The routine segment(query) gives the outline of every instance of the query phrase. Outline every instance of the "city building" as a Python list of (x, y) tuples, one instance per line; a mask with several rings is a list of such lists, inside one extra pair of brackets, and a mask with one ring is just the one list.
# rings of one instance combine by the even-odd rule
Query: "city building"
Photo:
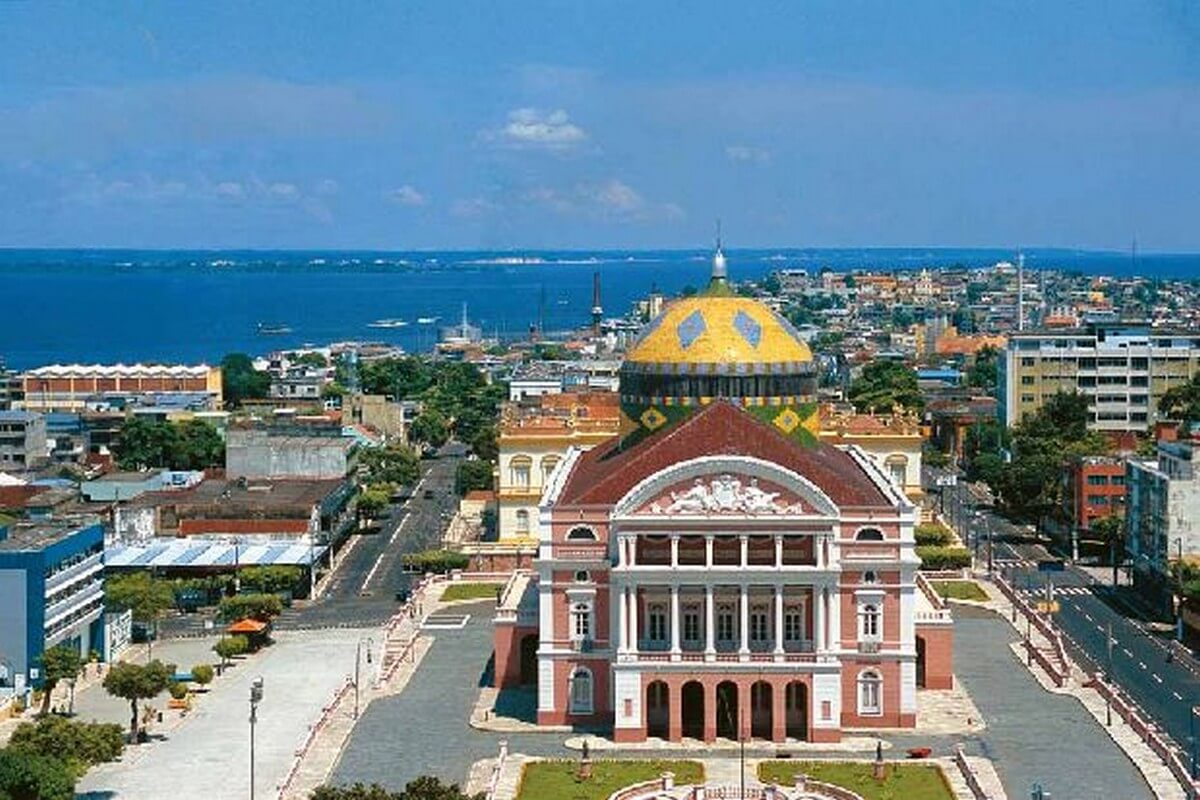
[(77, 411), (110, 407), (120, 408), (141, 404), (151, 404), (179, 395), (188, 396), (189, 405), (218, 410), (223, 405), (221, 368), (204, 364), (194, 366), (145, 364), (123, 365), (55, 365), (27, 370), (21, 377), (22, 408), (34, 411)]
[(539, 517), (538, 502), (553, 471), (572, 447), (589, 448), (610, 438), (618, 432), (620, 424), (619, 397), (611, 392), (574, 391), (539, 396), (531, 402), (506, 404), (502, 411), (498, 437), (497, 495), (498, 533), (501, 542), (522, 542), (531, 547), (536, 545)]
[(354, 393), (343, 396), (342, 407), (343, 420), (352, 424), (363, 425), (381, 433), (392, 443), (406, 443), (408, 428), (419, 412), (420, 404), (412, 402), (398, 402), (384, 395), (370, 395), (359, 393)]
[(1145, 598), (1168, 614), (1174, 614), (1169, 565), (1175, 561), (1200, 558), (1200, 472), (1197, 468), (1197, 445), (1190, 442), (1159, 442), (1156, 460), (1127, 460), (1125, 473), (1126, 505), (1126, 552), (1132, 562), (1134, 587)]
[(94, 520), (47, 522), (19, 522), (0, 527), (0, 685), (20, 692), (27, 686), (41, 686), (39, 658), (46, 649), (59, 645), (74, 647), (86, 660), (92, 651), (104, 652), (103, 586), (104, 538), (102, 526)]
[(46, 419), (40, 414), (24, 411), (9, 411), (0, 411), (0, 470), (19, 471), (41, 467), (48, 462), (50, 453), (47, 438)]
[(97, 503), (118, 503), (131, 501), (148, 492), (159, 491), (166, 489), (182, 489), (197, 485), (204, 479), (204, 473), (200, 471), (181, 471), (162, 469), (151, 470), (111, 472), (97, 478), (83, 482), (80, 486), (80, 492), (85, 501)]
[(889, 414), (856, 414), (852, 408), (836, 408), (828, 406), (822, 408), (819, 435), (820, 441), (835, 445), (855, 446), (875, 462), (910, 500), (917, 501), (923, 494), (921, 483), (921, 463), (924, 440), (919, 419), (914, 411), (895, 411)]
[(999, 364), (999, 412), (1005, 425), (1014, 426), (1026, 415), (1035, 412), (1047, 399), (1059, 391), (1083, 393), (1089, 397), (1089, 428), (1102, 431), (1150, 431), (1155, 421), (1158, 401), (1166, 391), (1189, 381), (1200, 368), (1200, 334), (1133, 323), (1092, 322), (1078, 329), (1053, 328), (1012, 333)]
[(585, 359), (573, 361), (531, 361), (516, 368), (509, 380), (509, 401), (516, 402), (543, 395), (577, 391), (599, 391), (616, 392), (619, 388), (620, 361), (608, 359)]
[(541, 495), (536, 568), (516, 574), (502, 594), (495, 622), (496, 685), (536, 684), (538, 724), (611, 728), (618, 741), (749, 738), (838, 742), (844, 731), (915, 726), (918, 688), (952, 686), (952, 620), (943, 603), (918, 575), (913, 533), (920, 513), (884, 470), (859, 448), (819, 442), (811, 355), (786, 322), (760, 303), (730, 296), (719, 248), (708, 292), (671, 306), (647, 328), (622, 367), (622, 432), (593, 449), (571, 449)]
[(1073, 534), (1078, 537), (1088, 533), (1096, 520), (1110, 516), (1125, 517), (1126, 488), (1125, 484), (1126, 468), (1124, 459), (1104, 456), (1078, 457), (1064, 467), (1063, 511)]
[(229, 478), (268, 479), (343, 479), (348, 473), (354, 440), (344, 436), (341, 424), (324, 418), (309, 420), (284, 417), (270, 423), (245, 427), (231, 427), (226, 434), (226, 474)]

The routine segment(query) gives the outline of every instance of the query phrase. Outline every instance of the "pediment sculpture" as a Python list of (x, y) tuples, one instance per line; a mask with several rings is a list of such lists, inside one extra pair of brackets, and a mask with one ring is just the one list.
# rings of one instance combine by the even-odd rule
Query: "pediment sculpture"
[(648, 510), (651, 514), (674, 515), (702, 515), (732, 513), (755, 515), (793, 515), (805, 513), (800, 501), (782, 498), (782, 492), (769, 491), (759, 486), (758, 479), (751, 476), (746, 484), (737, 476), (726, 473), (712, 479), (696, 478), (690, 487), (679, 491), (672, 491), (649, 505)]

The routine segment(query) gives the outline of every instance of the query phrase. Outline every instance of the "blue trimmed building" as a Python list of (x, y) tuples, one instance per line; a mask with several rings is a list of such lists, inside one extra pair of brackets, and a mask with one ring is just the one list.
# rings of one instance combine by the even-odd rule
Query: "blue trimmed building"
[(41, 685), (37, 659), (48, 648), (64, 644), (77, 647), (85, 659), (91, 651), (103, 652), (104, 626), (104, 538), (102, 525), (93, 519), (68, 521), (17, 522), (0, 528), (0, 687), (11, 687), (19, 691), (30, 685)]

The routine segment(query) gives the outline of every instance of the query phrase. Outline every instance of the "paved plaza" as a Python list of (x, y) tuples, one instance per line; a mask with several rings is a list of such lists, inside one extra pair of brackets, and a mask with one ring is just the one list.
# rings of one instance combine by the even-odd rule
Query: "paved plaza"
[[(355, 643), (369, 631), (341, 629), (276, 633), (276, 643), (219, 678), (187, 717), (165, 726), (161, 739), (128, 750), (120, 762), (93, 768), (80, 783), (78, 790), (88, 800), (127, 798), (137, 800), (170, 796), (171, 800), (241, 800), (249, 795), (249, 765), (248, 698), (251, 681), (261, 674), (265, 685), (264, 700), (260, 703), (256, 736), (256, 792), (258, 797), (271, 797), (290, 766), (297, 745), (339, 684), (353, 671)], [(79, 694), (76, 705), (81, 717), (128, 723), (128, 703), (110, 698), (98, 687)], [(155, 657), (177, 661), (184, 671), (200, 660), (211, 661), (211, 639), (169, 641), (155, 647)], [(153, 703), (161, 708), (166, 703), (166, 694)]]
[[(1033, 782), (1040, 782), (1059, 800), (1090, 800), (1119, 797), (1123, 800), (1149, 800), (1154, 796), (1136, 768), (1074, 697), (1046, 693), (1006, 646), (1018, 636), (1008, 623), (989, 611), (958, 607), (956, 614), (956, 674), (975, 702), (986, 724), (983, 730), (964, 736), (924, 735), (919, 733), (885, 734), (894, 754), (913, 746), (932, 746), (937, 755), (947, 756), (958, 741), (964, 743), (967, 753), (992, 759), (1009, 798), (1028, 797)], [(491, 649), (490, 606), (484, 602), (465, 609), (472, 614), (470, 623), (460, 631), (437, 631), (434, 644), (411, 683), (400, 695), (376, 700), (360, 720), (333, 772), (332, 783), (377, 782), (396, 790), (418, 775), (431, 774), (460, 783), (466, 781), (471, 763), (495, 756), (500, 739), (507, 738), (511, 752), (540, 756), (578, 757), (564, 746), (565, 733), (490, 733), (469, 728), (467, 722), (477, 701)], [(638, 750), (629, 755), (641, 758), (680, 754), (678, 749), (671, 752)], [(804, 747), (805, 758), (823, 754)], [(829, 757), (846, 757), (846, 753), (830, 752)]]

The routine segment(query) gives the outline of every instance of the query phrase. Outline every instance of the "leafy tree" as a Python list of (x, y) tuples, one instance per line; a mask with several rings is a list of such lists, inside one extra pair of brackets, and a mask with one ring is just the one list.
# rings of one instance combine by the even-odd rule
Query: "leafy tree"
[(200, 419), (191, 419), (178, 424), (179, 440), (179, 448), (173, 455), (168, 466), (179, 469), (201, 470), (213, 467), (223, 467), (225, 460), (225, 443), (217, 429), (207, 421)]
[(851, 384), (848, 398), (859, 412), (875, 411), (886, 412), (897, 406), (918, 411), (923, 410), (924, 402), (919, 389), (915, 372), (902, 364), (886, 360), (873, 362), (865, 366), (860, 377)]
[(320, 786), (309, 795), (310, 800), (483, 800), (485, 794), (467, 795), (455, 784), (444, 784), (437, 777), (421, 776), (409, 782), (401, 792), (392, 792), (377, 784), (367, 785), (360, 783), (342, 787)]
[(115, 449), (118, 465), (123, 469), (135, 470), (156, 467), (196, 470), (224, 466), (225, 443), (216, 428), (205, 420), (195, 419), (176, 424), (165, 421), (155, 421), (134, 415), (124, 423)]
[(223, 637), (214, 644), (212, 649), (221, 659), (221, 664), (222, 668), (226, 667), (229, 660), (248, 651), (249, 647), (249, 643), (247, 638), (239, 635)]
[(71, 720), (58, 716), (46, 716), (35, 722), (23, 722), (14, 730), (8, 745), (10, 749), (57, 758), (71, 767), (79, 777), (91, 765), (115, 760), (122, 754), (125, 744), (122, 726), (110, 723), (95, 723)]
[(329, 364), (328, 360), (324, 355), (319, 352), (313, 351), (292, 355), (289, 359), (290, 363), (299, 366), (304, 366), (318, 368), (326, 368)]
[(173, 699), (178, 700), (184, 699), (188, 694), (188, 688), (184, 683), (177, 681), (171, 681), (168, 685), (168, 692)]
[(62, 761), (51, 756), (9, 747), (0, 750), (0, 800), (74, 800), (77, 775), (73, 769)]
[(1186, 429), (1200, 422), (1200, 373), (1196, 373), (1189, 382), (1172, 388), (1163, 394), (1158, 405), (1158, 413), (1159, 417), (1172, 420), (1179, 420)]
[(49, 711), (51, 696), (58, 683), (63, 680), (74, 680), (80, 673), (83, 666), (83, 660), (77, 647), (58, 645), (44, 651), (39, 659), (43, 681), (43, 693), (41, 714), (45, 715)]
[(1093, 521), (1091, 525), (1091, 532), (1104, 542), (1106, 552), (1110, 557), (1115, 576), (1117, 565), (1124, 561), (1124, 522), (1121, 517), (1111, 514)]
[(439, 448), (449, 440), (449, 427), (445, 417), (438, 411), (427, 408), (420, 413), (413, 422), (409, 434), (411, 439), (416, 442), (423, 443), (435, 448)]
[(376, 489), (369, 489), (358, 496), (356, 503), (356, 511), (360, 519), (377, 519), (389, 503), (389, 495)]
[(995, 392), (998, 380), (997, 376), (999, 352), (996, 348), (989, 346), (984, 346), (976, 353), (975, 358), (966, 375), (966, 385), (982, 389), (990, 395)]
[(214, 668), (209, 664), (196, 664), (191, 671), (192, 680), (203, 687), (212, 682), (214, 675)]
[(360, 384), (364, 393), (391, 396), (397, 400), (417, 398), (434, 383), (433, 368), (426, 362), (414, 356), (397, 359), (386, 359), (359, 364)]
[(221, 600), (219, 605), (218, 614), (222, 620), (231, 622), (242, 619), (250, 618), (265, 622), (282, 612), (282, 601), (278, 595), (264, 593), (238, 594)]
[(266, 593), (276, 593), (292, 591), (297, 587), (304, 573), (302, 567), (287, 565), (271, 565), (243, 568), (239, 573), (241, 588)]
[(498, 429), (496, 425), (490, 424), (477, 430), (473, 435), (466, 439), (472, 450), (478, 458), (486, 461), (493, 462), (498, 458)]
[(261, 399), (268, 396), (271, 380), (269, 373), (259, 371), (254, 368), (252, 359), (248, 355), (241, 353), (232, 353), (225, 356), (221, 362), (224, 401), (230, 406), (237, 406), (247, 399)]
[(157, 621), (162, 613), (172, 607), (175, 601), (173, 587), (169, 582), (155, 579), (147, 572), (140, 571), (107, 577), (105, 583), (105, 603), (108, 609), (114, 611), (131, 610), (134, 621), (157, 628)]
[(464, 496), (471, 490), (490, 490), (494, 487), (493, 465), (491, 461), (477, 459), (464, 461), (459, 464), (456, 472), (455, 487), (458, 496)]
[(145, 665), (119, 661), (110, 668), (103, 681), (103, 686), (109, 694), (129, 701), (131, 710), (131, 741), (138, 742), (138, 701), (151, 699), (159, 695), (172, 682), (176, 667), (172, 664), (166, 664), (156, 659)]
[(370, 483), (412, 484), (417, 481), (420, 471), (420, 462), (416, 454), (409, 448), (396, 446), (368, 448), (361, 451), (359, 458), (360, 465), (365, 468), (367, 475), (366, 480)]

